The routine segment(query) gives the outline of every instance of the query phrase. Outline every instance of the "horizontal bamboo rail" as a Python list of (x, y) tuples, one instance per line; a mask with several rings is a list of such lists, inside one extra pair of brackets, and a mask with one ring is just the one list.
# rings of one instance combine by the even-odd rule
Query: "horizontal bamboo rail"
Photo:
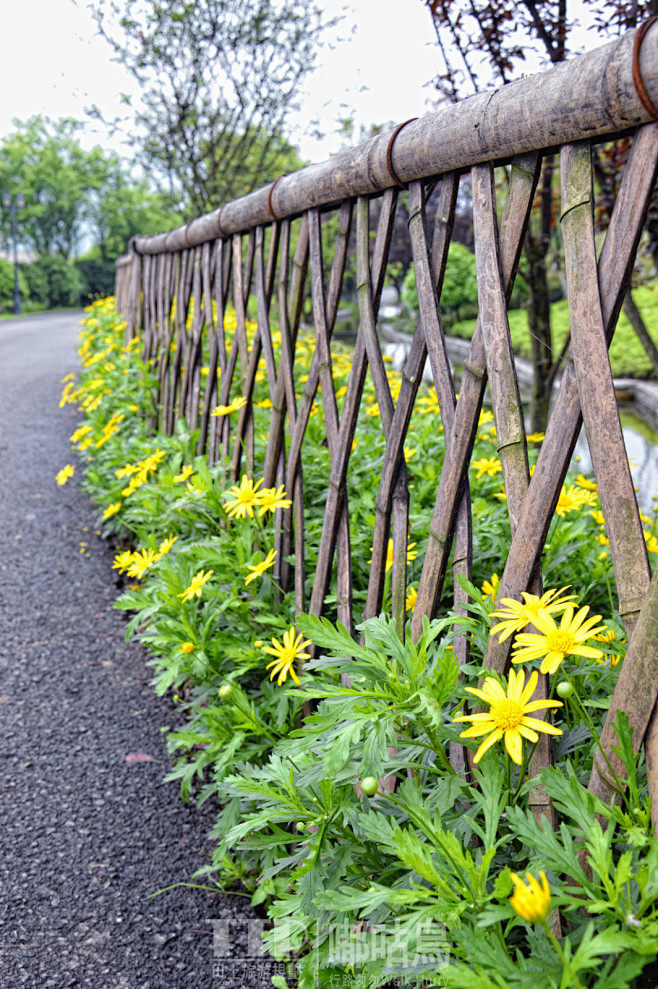
[[(633, 30), (611, 43), (544, 72), (511, 83), (498, 90), (482, 93), (406, 124), (394, 139), (393, 169), (402, 184), (471, 167), (478, 163), (507, 160), (529, 151), (548, 149), (578, 140), (602, 138), (651, 120), (633, 83)], [(393, 184), (387, 161), (392, 132), (384, 132), (350, 151), (277, 180), (274, 188), (268, 186), (228, 204), (168, 233), (133, 239), (134, 249), (141, 254), (158, 254), (163, 251), (177, 251), (289, 217), (348, 198), (378, 194)], [(640, 74), (655, 106), (658, 83), (658, 24), (654, 24), (644, 38), (639, 59)]]
[[(403, 449), (427, 359), (436, 390), (446, 445), (411, 626), (412, 637), (420, 635), (423, 616), (435, 616), (449, 568), (454, 581), (453, 607), (464, 610), (465, 596), (458, 577), (472, 577), (472, 520), (467, 476), (485, 391), (489, 385), (512, 537), (499, 595), (520, 599), (522, 591), (541, 587), (540, 557), (583, 420), (609, 536), (621, 614), (631, 641), (611, 710), (626, 709), (638, 748), (645, 737), (652, 793), (658, 793), (658, 654), (650, 643), (658, 621), (656, 597), (618, 416), (608, 352), (658, 174), (658, 40), (658, 21), (654, 20), (589, 54), (403, 125), (319, 165), (311, 166), (169, 232), (131, 240), (131, 252), (117, 262), (116, 303), (126, 317), (128, 338), (138, 332), (158, 382), (160, 425), (170, 432), (181, 417), (200, 432), (199, 449), (211, 462), (223, 457), (233, 479), (255, 470), (253, 397), (259, 365), (263, 365), (272, 412), (263, 471), (265, 487), (283, 484), (294, 504), (277, 517), (275, 578), (283, 588), (294, 582), (296, 608), (320, 615), (334, 575), (338, 617), (348, 628), (354, 627), (348, 484), (351, 455), (367, 374), (372, 378), (385, 448), (376, 501), (365, 617), (380, 611), (392, 535), (392, 605), (398, 628), (404, 634), (411, 489)], [(509, 329), (507, 310), (544, 156), (560, 150), (561, 212), (572, 341), (558, 396), (532, 478)], [(441, 319), (441, 292), (454, 221), (459, 177), (467, 170), (471, 174), (479, 314), (458, 396), (454, 390)], [(401, 188), (408, 188), (409, 234), (420, 313), (397, 395), (392, 395), (377, 335), (377, 319)], [(308, 574), (302, 451), (319, 389), (329, 462), (325, 510), (313, 574)], [(591, 144), (622, 136), (633, 140), (602, 249), (596, 256)], [(332, 339), (351, 242), (354, 251), (360, 323), (341, 410), (332, 371)], [(295, 353), (307, 280), (317, 341), (301, 396), (295, 395)], [(244, 400), (232, 435), (228, 418), (213, 418), (210, 412), (237, 392)], [(491, 639), (485, 663), (502, 674), (509, 663), (509, 644)], [(500, 211), (494, 179), (494, 166), (509, 164), (505, 201)], [(336, 219), (332, 257), (323, 244), (323, 214), (332, 211)], [(281, 345), (275, 348), (270, 327), (270, 306), (276, 306)], [(550, 739), (543, 739), (532, 767), (550, 761)], [(250, 344), (247, 315), (250, 298), (257, 313), (257, 330)], [(607, 783), (597, 762), (590, 788), (604, 794)], [(427, 227), (427, 200), (439, 200), (432, 232)], [(225, 333), (225, 314), (231, 305), (236, 325), (230, 342)], [(461, 663), (469, 657), (464, 636), (454, 644)], [(372, 200), (379, 206), (376, 232), (370, 230)], [(607, 745), (614, 741), (610, 714), (603, 733)], [(452, 747), (454, 765), (464, 765), (461, 747)], [(537, 794), (535, 812), (551, 811)], [(200, 367), (206, 346), (206, 386)]]

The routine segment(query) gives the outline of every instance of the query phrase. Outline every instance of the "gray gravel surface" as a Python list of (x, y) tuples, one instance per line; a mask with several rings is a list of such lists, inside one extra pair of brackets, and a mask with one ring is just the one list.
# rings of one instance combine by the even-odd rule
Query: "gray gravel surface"
[[(272, 986), (266, 966), (242, 960), (252, 952), (260, 922), (245, 898), (178, 888), (149, 900), (149, 894), (190, 877), (212, 854), (208, 836), (216, 808), (182, 804), (176, 784), (162, 783), (169, 763), (160, 728), (175, 716), (168, 700), (155, 697), (141, 647), (125, 643), (125, 617), (113, 608), (116, 591), (111, 549), (96, 534), (98, 514), (79, 486), (80, 467), (65, 487), (57, 487), (54, 474), (72, 459), (68, 438), (80, 421), (76, 407), (58, 408), (62, 376), (78, 367), (75, 351), (79, 314), (61, 314), (0, 321), (0, 831), (2, 847), (0, 870), (0, 988), (125, 987), (129, 989), (216, 989), (237, 986)], [(137, 752), (152, 756), (152, 761), (127, 762), (124, 756)]]

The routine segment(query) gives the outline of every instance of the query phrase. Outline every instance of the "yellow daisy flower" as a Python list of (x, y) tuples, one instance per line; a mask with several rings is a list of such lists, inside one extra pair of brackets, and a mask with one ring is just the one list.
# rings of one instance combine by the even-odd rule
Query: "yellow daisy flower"
[[(388, 542), (385, 569), (385, 573), (392, 569), (393, 561), (393, 540), (391, 537)], [(408, 564), (417, 557), (417, 550), (413, 549), (417, 545), (416, 542), (409, 542), (407, 548), (407, 564)], [(367, 562), (372, 563), (372, 558)], [(371, 546), (371, 553), (373, 548)]]
[(595, 507), (597, 503), (597, 497), (595, 493), (584, 490), (574, 485), (570, 485), (569, 487), (563, 486), (555, 509), (555, 513), (563, 517), (567, 513), (577, 510), (582, 507)]
[(551, 895), (546, 876), (544, 872), (540, 871), (541, 884), (530, 872), (526, 872), (526, 883), (516, 873), (509, 873), (515, 885), (515, 890), (509, 902), (517, 914), (523, 919), (530, 923), (545, 923), (551, 911)]
[(482, 593), (484, 598), (491, 597), (492, 601), (495, 601), (497, 593), (497, 589), (500, 583), (500, 579), (496, 573), (491, 575), (491, 580), (485, 580), (481, 588)]
[(169, 552), (177, 540), (178, 537), (170, 535), (161, 542), (158, 549), (158, 558), (159, 558)]
[(187, 465), (182, 468), (181, 472), (173, 477), (173, 483), (182, 483), (186, 481), (194, 472), (194, 467)]
[(262, 478), (254, 485), (253, 480), (243, 475), (240, 485), (234, 486), (226, 493), (233, 496), (232, 500), (226, 502), (226, 507), (229, 517), (238, 518), (244, 518), (248, 516), (253, 519), (254, 513), (254, 507), (260, 505), (261, 501), (261, 495), (257, 490), (262, 483)]
[(240, 409), (247, 403), (246, 397), (241, 397), (236, 399), (228, 405), (218, 405), (210, 414), (211, 417), (222, 417)]
[(193, 577), (188, 587), (178, 596), (185, 603), (189, 602), (194, 597), (201, 597), (202, 589), (206, 582), (210, 579), (214, 572), (213, 570), (205, 571), (202, 570)]
[(105, 519), (109, 518), (119, 512), (122, 506), (122, 502), (118, 501), (120, 502), (112, 503), (103, 511), (102, 517)]
[(126, 571), (132, 562), (133, 554), (130, 550), (124, 550), (115, 556), (112, 567), (122, 572)]
[(488, 458), (484, 458), (472, 462), (472, 466), (476, 471), (476, 479), (478, 479), (485, 475), (490, 476), (494, 476), (502, 471), (501, 461), (495, 457), (490, 457)]
[(578, 474), (576, 478), (576, 484), (580, 487), (589, 491), (598, 492), (598, 485), (593, 481), (589, 479), (585, 478), (583, 474)]
[(601, 619), (600, 615), (587, 617), (590, 608), (586, 605), (575, 614), (573, 605), (568, 605), (563, 612), (559, 627), (547, 610), (540, 608), (532, 622), (540, 633), (521, 633), (517, 635), (512, 656), (512, 664), (543, 658), (540, 669), (541, 673), (555, 673), (566, 656), (573, 655), (589, 658), (598, 659), (602, 654), (601, 650), (583, 644), (589, 639), (607, 630), (605, 625), (595, 627)]
[(86, 425), (83, 425), (76, 430), (70, 437), (70, 443), (77, 443), (89, 433), (92, 431), (90, 426)]
[(266, 558), (256, 565), (248, 565), (247, 569), (252, 572), (245, 578), (245, 586), (247, 586), (254, 580), (263, 575), (263, 573), (273, 565), (277, 552), (271, 548)]
[(132, 559), (130, 565), (127, 570), (127, 576), (141, 579), (146, 571), (157, 561), (158, 557), (155, 551), (151, 548), (147, 548), (136, 552), (132, 555)]
[(476, 764), (488, 749), (502, 738), (510, 758), (520, 766), (523, 761), (523, 738), (534, 743), (538, 741), (538, 731), (555, 735), (563, 734), (561, 730), (546, 722), (528, 716), (532, 711), (563, 706), (561, 701), (541, 699), (530, 701), (538, 681), (538, 672), (534, 670), (524, 690), (525, 674), (521, 671), (510, 670), (507, 693), (495, 678), (486, 676), (483, 689), (468, 687), (464, 688), (490, 706), (489, 711), (456, 717), (455, 722), (472, 722), (472, 726), (459, 735), (463, 738), (472, 738), (487, 735), (479, 747), (474, 758)]
[(412, 611), (415, 607), (417, 599), (417, 590), (413, 587), (409, 587), (407, 593), (405, 600), (405, 611)]
[(520, 632), (529, 623), (535, 624), (535, 619), (540, 609), (544, 609), (553, 615), (562, 612), (575, 597), (575, 595), (560, 596), (570, 586), (568, 585), (558, 590), (552, 589), (544, 592), (541, 598), (528, 592), (522, 591), (523, 603), (511, 598), (503, 598), (500, 603), (504, 606), (492, 612), (492, 617), (505, 619), (492, 627), (490, 634), (501, 632), (498, 641), (502, 642), (515, 632)]
[(259, 517), (268, 512), (274, 513), (277, 508), (286, 509), (290, 508), (292, 501), (286, 497), (284, 485), (280, 485), (278, 489), (272, 488), (262, 489), (259, 493), (258, 499), (259, 509)]
[(283, 645), (276, 638), (272, 638), (272, 646), (263, 646), (263, 651), (274, 656), (275, 660), (267, 665), (266, 670), (271, 668), (270, 681), (277, 675), (277, 685), (281, 686), (286, 680), (288, 672), (296, 684), (301, 685), (293, 666), (294, 661), (308, 659), (311, 654), (303, 652), (304, 648), (311, 644), (310, 640), (304, 640), (301, 634), (295, 635), (295, 629), (293, 625), (283, 635)]

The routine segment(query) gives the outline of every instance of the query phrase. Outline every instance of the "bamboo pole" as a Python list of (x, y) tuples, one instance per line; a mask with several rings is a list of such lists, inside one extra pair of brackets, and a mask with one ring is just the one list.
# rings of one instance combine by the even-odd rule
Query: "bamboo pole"
[[(508, 84), (500, 89), (476, 95), (456, 104), (450, 104), (405, 126), (395, 139), (394, 167), (400, 181), (404, 183), (489, 161), (502, 161), (538, 148), (553, 147), (587, 138), (599, 138), (648, 122), (651, 118), (639, 99), (632, 77), (633, 49), (635, 28), (602, 47), (542, 72)], [(274, 189), (270, 186), (245, 196), (168, 233), (134, 238), (134, 248), (140, 253), (156, 254), (166, 250), (177, 250), (233, 234), (272, 222), (272, 210), (280, 220), (348, 198), (374, 194), (394, 185), (386, 162), (392, 131), (386, 131), (354, 149), (279, 179)], [(649, 28), (641, 48), (639, 67), (645, 88), (654, 105), (658, 105), (658, 23)]]

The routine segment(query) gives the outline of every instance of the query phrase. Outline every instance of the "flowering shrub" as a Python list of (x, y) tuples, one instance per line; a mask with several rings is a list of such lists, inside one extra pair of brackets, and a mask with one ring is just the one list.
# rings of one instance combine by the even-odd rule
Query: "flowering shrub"
[[(460, 989), (639, 988), (658, 946), (658, 838), (652, 834), (643, 757), (635, 755), (626, 719), (620, 714), (616, 728), (627, 780), (615, 779), (619, 798), (609, 807), (586, 790), (600, 729), (627, 646), (616, 610), (607, 538), (594, 481), (571, 476), (563, 491), (543, 559), (544, 578), (555, 585), (541, 594), (493, 602), (510, 538), (491, 413), (481, 415), (470, 481), (476, 534), (474, 574), (465, 615), (452, 614), (446, 603), (416, 643), (401, 640), (390, 617), (390, 571), (386, 579), (383, 615), (359, 623), (360, 643), (334, 620), (331, 588), (325, 619), (296, 614), (292, 595), (279, 584), (274, 536), (278, 510), (290, 505), (284, 488), (263, 489), (263, 443), (256, 449), (255, 475), (230, 483), (223, 461), (212, 466), (195, 454), (196, 438), (182, 422), (173, 437), (153, 432), (152, 381), (132, 343), (124, 347), (121, 324), (106, 299), (90, 308), (83, 333), (81, 381), (65, 383), (63, 400), (80, 406), (85, 421), (71, 438), (86, 469), (84, 484), (99, 506), (99, 524), (119, 542), (114, 567), (128, 584), (117, 604), (133, 614), (128, 627), (147, 647), (158, 693), (170, 691), (181, 717), (167, 737), (183, 796), (219, 800), (213, 860), (199, 874), (224, 888), (239, 880), (273, 921), (264, 939), (273, 955), (290, 961), (290, 975), (273, 979), (275, 985), (324, 986), (451, 986)], [(431, 388), (417, 400), (406, 452), (411, 491), (408, 609), (412, 611), (443, 453), (435, 392)], [(370, 541), (383, 444), (371, 387), (366, 392), (352, 455), (349, 488), (355, 608), (365, 603)], [(313, 572), (328, 470), (320, 416), (312, 415), (304, 448), (307, 566)], [(510, 674), (502, 679), (482, 667), (488, 637), (514, 638)], [(554, 765), (533, 772), (535, 746), (549, 735), (554, 736)], [(265, 438), (269, 415), (266, 398), (256, 392), (254, 435)], [(334, 362), (338, 399), (343, 396), (350, 356), (338, 353)], [(312, 346), (298, 340), (297, 385), (302, 387)], [(459, 745), (467, 746), (470, 771), (457, 774), (449, 757)], [(458, 667), (454, 639), (467, 635), (470, 661)], [(230, 417), (243, 405), (237, 392), (215, 414)], [(648, 549), (657, 544), (654, 520), (645, 519)], [(540, 673), (548, 675), (548, 699), (536, 695)], [(548, 796), (559, 821), (542, 818)], [(394, 395), (400, 378), (390, 375)]]

